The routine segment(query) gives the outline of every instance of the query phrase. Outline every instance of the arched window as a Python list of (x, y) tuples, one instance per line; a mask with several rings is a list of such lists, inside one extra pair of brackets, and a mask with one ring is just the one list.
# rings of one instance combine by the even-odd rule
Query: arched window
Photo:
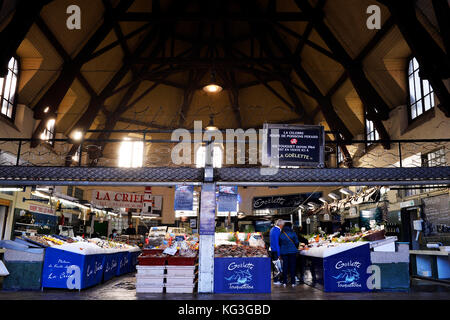
[(17, 87), (19, 66), (16, 58), (12, 57), (8, 64), (8, 72), (6, 78), (0, 78), (0, 86), (1, 108), (1, 114), (9, 119), (13, 119), (14, 113), (15, 99)]
[(409, 103), (410, 107), (409, 112), (410, 121), (414, 119), (421, 115), (435, 106), (435, 102), (433, 90), (428, 80), (422, 80), (419, 75), (419, 64), (416, 58), (412, 58), (409, 63), (408, 73), (409, 83)]

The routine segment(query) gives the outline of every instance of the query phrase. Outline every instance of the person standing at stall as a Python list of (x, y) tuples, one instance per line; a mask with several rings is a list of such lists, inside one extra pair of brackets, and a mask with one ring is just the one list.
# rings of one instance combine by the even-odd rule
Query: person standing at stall
[(136, 235), (136, 229), (132, 226), (134, 225), (130, 223), (128, 228), (126, 229), (125, 234), (128, 235)]
[[(281, 231), (284, 225), (284, 221), (280, 219), (275, 222), (275, 223), (274, 227), (270, 230), (270, 241), (271, 255), (272, 261), (276, 261), (281, 258), (280, 257), (280, 237)], [(274, 284), (276, 285), (281, 284), (280, 279), (281, 275), (277, 275), (279, 276), (274, 277)], [(272, 266), (274, 270), (274, 266), (272, 262)]]
[(299, 242), (298, 238), (296, 234), (292, 229), (292, 224), (289, 222), (287, 222), (282, 229), (279, 240), (280, 248), (280, 254), (282, 259), (283, 265), (283, 285), (286, 286), (288, 281), (288, 273), (290, 274), (291, 280), (291, 284), (293, 287), (296, 286), (296, 262)]
[[(297, 270), (299, 274), (299, 283), (302, 284), (304, 283), (304, 277), (305, 263), (304, 258), (301, 254), (297, 254)], [(299, 241), (299, 243), (304, 243), (302, 244), (308, 245), (308, 241), (303, 235), (303, 227), (301, 226), (297, 226), (299, 227), (294, 227), (294, 231), (296, 234)]]

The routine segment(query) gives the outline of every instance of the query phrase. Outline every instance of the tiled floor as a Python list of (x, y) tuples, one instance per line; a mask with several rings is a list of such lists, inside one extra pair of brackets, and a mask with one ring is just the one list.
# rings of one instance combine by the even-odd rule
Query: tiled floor
[[(144, 299), (158, 300), (165, 299), (178, 300), (185, 299), (208, 300), (221, 299), (219, 300), (237, 299), (236, 295), (216, 294), (136, 294), (135, 287), (135, 276), (132, 274), (116, 278), (111, 280), (105, 284), (84, 290), (80, 292), (76, 291), (72, 291), (51, 289), (46, 289), (42, 292), (40, 291), (10, 292), (0, 291), (0, 299), (23, 300), (126, 300)], [(306, 285), (300, 285), (294, 288), (288, 287), (274, 287), (271, 294), (252, 294), (239, 296), (239, 300), (265, 300), (269, 299), (280, 300), (354, 300), (358, 299), (369, 300), (399, 300), (397, 299), (406, 300), (450, 300), (450, 285), (438, 284), (427, 281), (413, 279), (410, 292), (386, 292), (364, 293), (326, 293)]]

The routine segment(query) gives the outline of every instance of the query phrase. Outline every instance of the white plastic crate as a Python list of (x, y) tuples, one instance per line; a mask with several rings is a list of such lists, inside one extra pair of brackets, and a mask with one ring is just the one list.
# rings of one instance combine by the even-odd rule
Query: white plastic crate
[(195, 279), (195, 275), (191, 275), (190, 277), (166, 277), (166, 288), (167, 286), (188, 285), (193, 284)]
[(194, 293), (195, 284), (189, 285), (190, 286), (185, 285), (181, 286), (180, 285), (176, 286), (167, 286), (167, 283), (166, 285), (166, 293)]
[(195, 274), (196, 266), (166, 266), (167, 271), (167, 275), (168, 277), (173, 276), (182, 276), (180, 277), (187, 276), (191, 276)]
[(139, 293), (163, 293), (164, 289), (164, 287), (162, 286), (136, 286), (136, 292)]
[(162, 276), (141, 276), (137, 275), (136, 278), (136, 284), (139, 285), (155, 285), (153, 284), (162, 285), (164, 282), (164, 277)]
[(165, 270), (164, 266), (136, 266), (137, 271), (137, 275), (144, 275), (155, 276), (164, 275), (164, 270)]

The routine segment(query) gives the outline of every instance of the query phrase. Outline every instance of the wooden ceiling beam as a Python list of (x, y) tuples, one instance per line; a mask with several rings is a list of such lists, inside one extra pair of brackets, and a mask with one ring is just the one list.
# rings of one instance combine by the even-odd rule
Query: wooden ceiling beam
[[(286, 92), (290, 98), (292, 102), (294, 107), (292, 110), (294, 112), (304, 119), (305, 123), (311, 123), (312, 121), (307, 114), (303, 105), (296, 93), (290, 84), (292, 81), (288, 71), (284, 72), (282, 65), (277, 64), (273, 67), (287, 75), (285, 77), (291, 79), (291, 81), (289, 82), (282, 80), (281, 83)], [(266, 34), (259, 33), (257, 37), (259, 42), (263, 49), (263, 50), (269, 57), (274, 58), (274, 53), (270, 47)], [(253, 30), (257, 33), (257, 29), (252, 25)]]
[[(139, 80), (129, 87), (114, 111), (109, 114), (105, 122), (104, 132), (101, 133), (98, 137), (99, 143), (96, 144), (98, 148), (92, 149), (89, 157), (91, 161), (90, 166), (96, 166), (99, 159), (103, 156), (103, 152), (107, 143), (105, 140), (108, 140), (111, 134), (111, 130), (113, 130), (117, 124), (119, 118), (128, 110), (134, 106), (158, 86), (161, 82), (157, 81), (130, 103), (129, 102), (136, 92), (141, 84)], [(159, 39), (153, 48), (151, 53), (149, 55), (149, 59), (154, 58), (162, 52), (168, 40), (169, 31), (165, 28), (162, 27)], [(148, 68), (139, 70), (141, 71), (134, 76), (139, 79), (141, 75), (146, 72)], [(130, 59), (135, 59), (135, 57), (130, 57)], [(168, 73), (165, 77), (169, 75)]]
[(284, 65), (289, 65), (293, 63), (293, 59), (289, 58), (278, 58), (274, 57), (258, 58), (251, 58), (241, 59), (237, 60), (231, 57), (177, 57), (161, 57), (153, 59), (147, 58), (142, 58), (136, 59), (135, 64), (150, 65), (156, 64), (173, 65), (188, 65), (205, 66), (220, 65), (227, 66), (255, 64)]
[[(311, 78), (301, 65), (299, 60), (293, 64), (292, 67), (303, 83), (308, 89), (321, 107), (322, 112), (327, 122), (332, 130), (339, 132), (343, 135), (346, 140), (352, 140), (354, 136), (337, 114), (329, 97), (324, 96)], [(293, 56), (288, 46), (274, 29), (269, 27), (267, 30), (270, 34), (275, 44), (285, 56)]]
[[(90, 56), (110, 32), (113, 27), (113, 21), (106, 16), (105, 16), (104, 21), (75, 57), (67, 63), (64, 63), (60, 74), (53, 84), (41, 98), (34, 107), (34, 114), (35, 118), (45, 120), (54, 115), (57, 110), (60, 103), (81, 69), (82, 65), (88, 61)], [(121, 1), (115, 10), (124, 11), (130, 7), (134, 0), (121, 0)], [(50, 111), (45, 114), (43, 110), (49, 107)]]
[(31, 1), (21, 0), (17, 4), (15, 11), (9, 23), (0, 33), (0, 42), (2, 45), (2, 50), (0, 50), (0, 77), (6, 77), (8, 70), (8, 64), (11, 58), (15, 55), (17, 50), (22, 42), (44, 6), (48, 4), (52, 0), (35, 0)]
[[(358, 61), (353, 60), (350, 55), (328, 27), (322, 19), (316, 19), (313, 23), (315, 28), (320, 36), (335, 55), (339, 57), (338, 61), (346, 70), (353, 85), (364, 105), (369, 120), (375, 120), (374, 124), (382, 140), (390, 140), (390, 137), (381, 120), (388, 120), (390, 108), (369, 81), (363, 69), (363, 65)], [(308, 1), (300, 0), (295, 0), (296, 4), (303, 12), (307, 13), (312, 12), (313, 8)], [(384, 143), (383, 145), (386, 149), (390, 149), (390, 143)]]
[(389, 10), (394, 18), (397, 25), (405, 40), (408, 44), (413, 54), (419, 62), (420, 68), (420, 76), (424, 79), (428, 79), (434, 91), (438, 98), (440, 103), (438, 107), (444, 112), (447, 117), (450, 117), (450, 95), (448, 90), (442, 79), (446, 79), (450, 78), (450, 60), (447, 54), (443, 51), (418, 20), (416, 14), (416, 8), (414, 2), (407, 0), (398, 0), (394, 1), (378, 0), (379, 2), (384, 4)]
[[(41, 119), (41, 121), (33, 133), (33, 142), (31, 143), (31, 147), (36, 147), (40, 142), (39, 137), (45, 127), (47, 120), (55, 116), (61, 102), (75, 79), (80, 73), (82, 65), (88, 61), (90, 56), (100, 44), (113, 28), (113, 22), (106, 15), (102, 24), (75, 57), (69, 61), (63, 63), (62, 69), (59, 75), (55, 81), (40, 99), (34, 107), (34, 117), (37, 119)], [(130, 7), (134, 0), (121, 0), (117, 7), (114, 9), (120, 12), (125, 11)], [(48, 113), (43, 111), (48, 109)]]
[[(366, 108), (366, 112), (372, 116), (372, 119), (378, 117), (383, 120), (388, 120), (390, 108), (372, 85), (367, 78), (363, 69), (362, 63), (353, 59), (333, 33), (325, 23), (323, 19), (316, 19), (313, 24), (318, 33), (327, 45), (338, 59), (339, 63), (344, 67), (350, 78), (354, 87)], [(295, 0), (296, 4), (303, 12), (308, 13), (314, 11), (308, 1), (300, 0)]]
[(254, 13), (244, 14), (236, 12), (218, 13), (214, 15), (205, 15), (201, 12), (199, 12), (167, 13), (135, 12), (128, 12), (116, 15), (116, 19), (120, 21), (142, 21), (156, 23), (171, 23), (183, 21), (193, 21), (197, 22), (201, 21), (206, 22), (231, 21), (269, 22), (276, 21), (308, 21), (309, 17), (303, 13), (299, 12), (283, 12), (259, 14), (252, 14)]
[[(80, 118), (73, 127), (73, 130), (79, 130), (82, 132), (86, 132), (92, 124), (101, 109), (104, 108), (104, 103), (111, 93), (120, 83), (129, 71), (130, 71), (131, 65), (125, 62), (119, 70), (108, 83), (98, 96), (91, 99), (87, 108)], [(145, 49), (152, 44), (158, 32), (158, 28), (153, 28), (145, 37), (133, 54), (134, 57), (140, 56)], [(72, 162), (70, 158), (74, 155), (80, 144), (78, 143), (74, 143), (68, 154), (66, 162), (66, 166), (70, 166)]]
[[(60, 56), (64, 61), (69, 63), (72, 59), (71, 57), (57, 39), (56, 37), (47, 25), (39, 15), (35, 22), (37, 26)], [(87, 79), (80, 73), (78, 73), (77, 78), (82, 85), (91, 97), (97, 96), (96, 92), (89, 83)]]
[(306, 39), (302, 35), (287, 27), (281, 23), (275, 21), (274, 25), (292, 36), (293, 36), (318, 52), (337, 62), (339, 62), (339, 58), (334, 55), (333, 53), (310, 40)]
[(448, 1), (436, 0), (432, 0), (434, 10), (438, 23), (440, 31), (441, 36), (448, 56), (450, 54), (450, 6)]
[[(117, 40), (102, 48), (95, 51), (89, 58), (89, 60), (92, 60), (109, 51), (120, 45), (120, 42), (121, 41)], [(150, 23), (148, 23), (144, 25), (129, 33), (122, 38), (125, 40), (127, 40), (150, 28), (153, 25)]]

